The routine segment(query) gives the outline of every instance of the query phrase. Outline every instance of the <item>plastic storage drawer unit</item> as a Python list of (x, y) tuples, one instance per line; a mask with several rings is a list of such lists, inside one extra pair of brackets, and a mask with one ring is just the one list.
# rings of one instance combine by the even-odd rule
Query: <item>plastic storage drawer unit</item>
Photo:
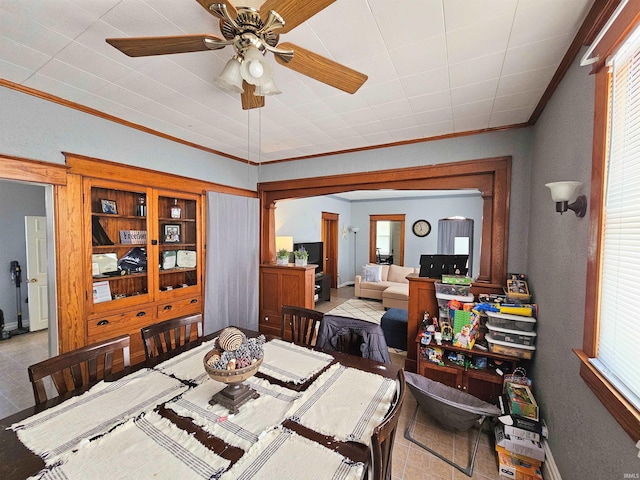
[(470, 294), (466, 296), (455, 295), (451, 295), (436, 293), (436, 297), (438, 302), (439, 308), (448, 309), (448, 303), (452, 300), (456, 300), (462, 303), (474, 303), (474, 295)]
[(494, 339), (489, 332), (484, 338), (487, 340), (489, 351), (494, 353), (511, 356), (523, 359), (531, 359), (536, 348), (534, 346), (516, 345), (512, 343), (504, 342)]
[(487, 311), (488, 320), (486, 324), (495, 327), (512, 330), (530, 332), (534, 330), (536, 321), (534, 317), (521, 316), (512, 314), (503, 314), (503, 313)]
[(469, 296), (470, 292), (471, 285), (457, 284), (446, 284), (436, 281), (435, 286), (436, 294), (452, 295), (459, 296)]
[(487, 327), (491, 334), (491, 337), (495, 340), (511, 343), (518, 345), (532, 346), (535, 344), (536, 336), (536, 332), (526, 332), (497, 327), (488, 324)]

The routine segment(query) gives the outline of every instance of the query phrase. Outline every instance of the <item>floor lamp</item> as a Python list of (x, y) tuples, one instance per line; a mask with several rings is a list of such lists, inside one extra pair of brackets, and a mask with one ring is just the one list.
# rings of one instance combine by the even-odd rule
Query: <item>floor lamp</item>
[(357, 274), (357, 234), (359, 230), (359, 227), (351, 227), (350, 229), (354, 234), (354, 280), (355, 282), (355, 277)]

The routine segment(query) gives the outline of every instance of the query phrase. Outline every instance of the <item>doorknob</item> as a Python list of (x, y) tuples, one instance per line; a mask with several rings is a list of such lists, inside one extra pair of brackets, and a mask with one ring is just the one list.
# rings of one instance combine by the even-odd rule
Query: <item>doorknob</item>
[(38, 279), (37, 278), (33, 278), (27, 281), (30, 283), (37, 283), (38, 281)]

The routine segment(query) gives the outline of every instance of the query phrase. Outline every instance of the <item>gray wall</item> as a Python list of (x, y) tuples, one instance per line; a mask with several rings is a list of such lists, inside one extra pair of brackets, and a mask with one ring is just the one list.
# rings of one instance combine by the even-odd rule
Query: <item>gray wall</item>
[[(307, 241), (321, 241), (322, 212), (339, 213), (339, 228), (338, 263), (339, 285), (351, 283), (363, 264), (368, 263), (369, 247), (369, 214), (405, 214), (405, 266), (419, 267), (420, 254), (437, 253), (438, 219), (456, 215), (465, 216), (474, 220), (474, 249), (477, 259), (479, 254), (482, 219), (482, 200), (479, 194), (477, 196), (465, 195), (447, 195), (431, 197), (349, 201), (329, 195), (325, 196), (288, 200), (278, 202), (275, 214), (276, 226), (276, 235), (293, 236), (296, 243)], [(419, 218), (426, 218), (432, 225), (432, 233), (424, 238), (417, 237), (411, 233), (412, 224)], [(355, 235), (348, 229), (352, 225), (360, 228), (357, 237), (357, 258), (354, 258)], [(343, 238), (343, 228), (347, 228), (347, 235)], [(480, 263), (476, 262), (476, 273)]]
[[(345, 200), (329, 196), (320, 196), (300, 199), (277, 201), (275, 216), (276, 236), (293, 236), (295, 243), (312, 242), (322, 241), (322, 212), (335, 213), (339, 215), (338, 225), (339, 229), (338, 244), (338, 285), (341, 286), (353, 281), (353, 261), (351, 255), (353, 247), (353, 233), (349, 232), (348, 228), (351, 224), (351, 217), (350, 202)], [(347, 234), (343, 237), (342, 233), (344, 228), (347, 228)]]
[(4, 314), (5, 323), (11, 330), (17, 327), (17, 289), (10, 276), (10, 265), (11, 261), (17, 260), (22, 270), (21, 303), (23, 326), (28, 326), (29, 321), (28, 306), (24, 301), (28, 298), (26, 281), (27, 277), (25, 232), (25, 216), (45, 216), (45, 187), (9, 181), (0, 181), (0, 216), (1, 220), (0, 237), (0, 308)]
[[(358, 234), (358, 268), (368, 262), (369, 242), (369, 214), (405, 214), (405, 243), (404, 266), (419, 267), (420, 254), (437, 254), (438, 226), (438, 219), (454, 216), (464, 216), (474, 220), (474, 251), (479, 252), (483, 202), (479, 194), (476, 196), (463, 195), (459, 196), (453, 195), (449, 196), (425, 197), (418, 199), (407, 198), (394, 200), (390, 199), (373, 201), (353, 201), (352, 206), (352, 222), (362, 228)], [(412, 224), (419, 219), (427, 219), (433, 228), (431, 232), (427, 237), (419, 238), (412, 233)], [(476, 277), (479, 271), (475, 268)], [(477, 262), (475, 267), (479, 267), (479, 262)]]
[(580, 192), (589, 195), (593, 127), (594, 77), (589, 75), (589, 68), (574, 65), (555, 93), (534, 128), (529, 231), (529, 250), (527, 270), (533, 295), (540, 308), (538, 323), (538, 341), (533, 370), (535, 393), (550, 429), (549, 443), (563, 479), (621, 479), (625, 473), (639, 474), (640, 464), (634, 443), (606, 410), (579, 376), (579, 361), (571, 349), (582, 348), (586, 264), (588, 252), (589, 217), (578, 218), (571, 212), (561, 215), (557, 214), (545, 183), (562, 180), (576, 180), (584, 183)]
[(187, 146), (116, 123), (0, 86), (0, 154), (60, 164), (64, 164), (64, 157), (61, 152), (68, 152), (189, 177), (236, 187), (255, 190), (258, 170), (243, 163)]
[(477, 159), (512, 156), (512, 167), (509, 232), (508, 271), (526, 271), (529, 218), (529, 200), (531, 141), (531, 128), (524, 128), (514, 130), (500, 131), (465, 137), (418, 143), (394, 147), (314, 158), (291, 162), (284, 162), (264, 165), (260, 169), (260, 182), (361, 172), (430, 165)]

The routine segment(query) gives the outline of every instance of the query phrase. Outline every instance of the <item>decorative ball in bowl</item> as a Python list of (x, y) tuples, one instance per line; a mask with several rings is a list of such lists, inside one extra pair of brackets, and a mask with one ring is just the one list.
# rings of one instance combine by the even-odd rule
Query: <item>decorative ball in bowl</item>
[(215, 356), (220, 356), (221, 352), (220, 350), (215, 349), (208, 352), (205, 356), (203, 361), (205, 370), (213, 380), (228, 384), (239, 383), (253, 376), (258, 370), (263, 361), (263, 357), (258, 360), (246, 367), (232, 370), (226, 369), (216, 369), (211, 366), (210, 359)]

